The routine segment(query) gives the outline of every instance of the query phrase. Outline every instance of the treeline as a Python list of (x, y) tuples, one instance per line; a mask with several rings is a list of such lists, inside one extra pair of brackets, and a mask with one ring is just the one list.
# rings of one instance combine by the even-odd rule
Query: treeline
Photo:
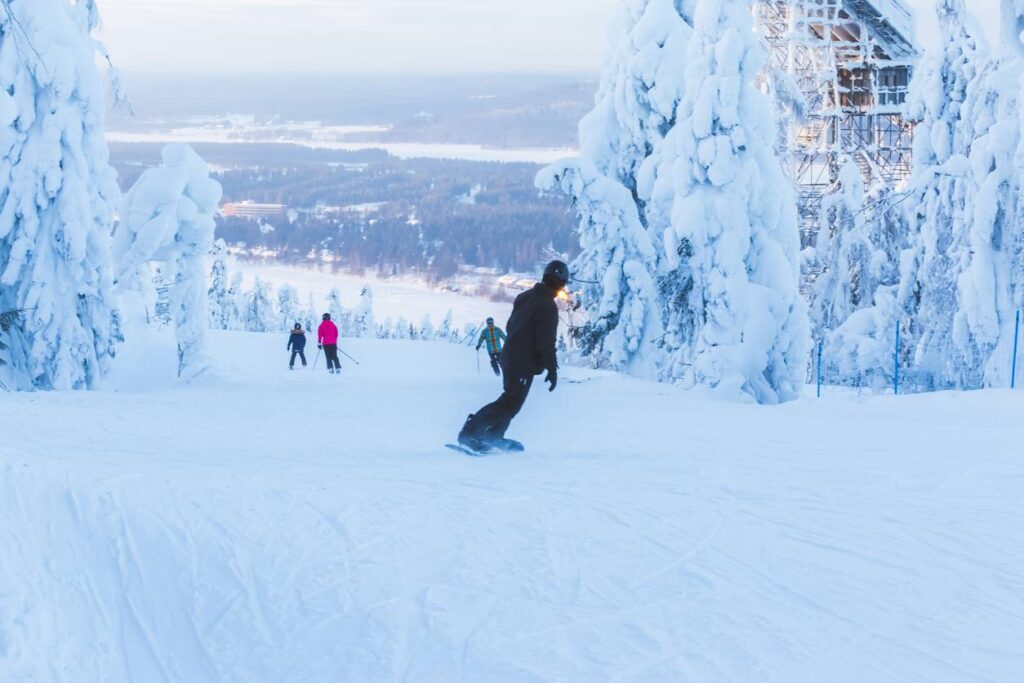
[[(297, 323), (307, 330), (316, 330), (324, 312), (330, 313), (343, 337), (459, 342), (471, 335), (474, 329), (472, 324), (458, 330), (453, 321), (453, 314), (450, 309), (443, 319), (436, 322), (427, 314), (418, 322), (401, 317), (378, 320), (375, 315), (373, 293), (369, 285), (365, 285), (354, 305), (345, 305), (338, 289), (332, 289), (325, 299), (317, 300), (311, 292), (303, 296), (292, 286), (285, 284), (276, 290), (268, 283), (257, 277), (251, 287), (244, 287), (242, 273), (230, 273), (227, 266), (227, 246), (221, 239), (213, 248), (208, 299), (209, 325), (211, 329), (259, 332), (288, 332)], [(169, 324), (171, 320), (170, 307), (165, 288), (161, 288), (156, 311), (156, 319)]]

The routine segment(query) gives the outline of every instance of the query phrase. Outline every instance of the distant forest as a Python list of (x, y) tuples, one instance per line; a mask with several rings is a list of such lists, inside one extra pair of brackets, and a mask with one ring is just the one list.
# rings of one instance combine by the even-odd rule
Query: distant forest
[[(438, 281), (452, 276), (462, 264), (492, 267), (508, 272), (529, 272), (552, 253), (573, 257), (579, 248), (574, 235), (575, 219), (566, 197), (541, 194), (532, 183), (538, 167), (532, 164), (510, 164), (424, 159), (400, 160), (379, 152), (329, 152), (282, 145), (195, 145), (198, 152), (214, 165), (225, 192), (225, 202), (249, 201), (287, 205), (289, 216), (259, 220), (221, 216), (217, 234), (229, 243), (276, 250), (281, 262), (304, 262), (312, 249), (332, 255), (336, 266), (348, 271), (374, 270), (390, 275), (416, 271)], [(158, 162), (159, 146), (145, 144), (113, 145), (114, 158), (126, 187), (146, 166)], [(371, 211), (336, 210), (363, 204), (381, 204)]]

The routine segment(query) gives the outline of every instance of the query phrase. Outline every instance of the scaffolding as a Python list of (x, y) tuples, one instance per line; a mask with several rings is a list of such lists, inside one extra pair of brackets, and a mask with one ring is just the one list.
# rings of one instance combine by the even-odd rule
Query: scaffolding
[(770, 51), (770, 66), (777, 81), (781, 77), (798, 102), (780, 134), (779, 149), (790, 161), (789, 170), (798, 189), (802, 239), (806, 246), (816, 241), (823, 197), (835, 190), (840, 168), (849, 159), (857, 164), (868, 188), (880, 182), (895, 189), (911, 172), (913, 126), (903, 115), (912, 68), (918, 52), (914, 39), (914, 13), (900, 0), (761, 0), (756, 4), (758, 24)]

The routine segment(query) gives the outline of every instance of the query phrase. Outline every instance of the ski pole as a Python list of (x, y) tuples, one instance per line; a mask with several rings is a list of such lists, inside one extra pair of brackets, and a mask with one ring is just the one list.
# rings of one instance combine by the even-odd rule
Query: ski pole
[(468, 346), (477, 336), (477, 334), (486, 323), (482, 323), (476, 327), (468, 336), (462, 343)]
[(314, 362), (311, 367), (311, 371), (315, 370), (321, 351), (319, 348), (315, 357)]
[(350, 355), (341, 349), (339, 347), (338, 351), (349, 359), (353, 361), (356, 365), (360, 365), (360, 363)]
[(480, 347), (477, 347), (476, 350), (477, 351), (476, 356), (477, 369), (478, 375), (479, 375), (481, 371), (480, 368), (480, 357), (479, 355)]

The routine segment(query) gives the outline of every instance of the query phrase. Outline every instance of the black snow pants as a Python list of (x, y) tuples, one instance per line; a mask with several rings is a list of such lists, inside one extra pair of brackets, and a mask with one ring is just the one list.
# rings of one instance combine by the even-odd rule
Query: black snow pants
[(289, 364), (290, 368), (294, 367), (296, 357), (300, 357), (302, 364), (304, 368), (307, 364), (306, 358), (304, 354), (304, 350), (293, 350), (291, 356)]
[(327, 365), (328, 372), (341, 371), (341, 366), (338, 355), (338, 346), (335, 344), (324, 344), (323, 349), (325, 354)]
[(521, 410), (532, 386), (533, 376), (520, 377), (503, 363), (501, 367), (503, 374), (503, 392), (497, 400), (481, 408), (469, 421), (466, 426), (471, 436), (487, 440), (504, 438), (512, 420)]
[(500, 376), (501, 372), (499, 368), (500, 356), (501, 356), (500, 352), (489, 353), (491, 366), (493, 371), (496, 376)]

